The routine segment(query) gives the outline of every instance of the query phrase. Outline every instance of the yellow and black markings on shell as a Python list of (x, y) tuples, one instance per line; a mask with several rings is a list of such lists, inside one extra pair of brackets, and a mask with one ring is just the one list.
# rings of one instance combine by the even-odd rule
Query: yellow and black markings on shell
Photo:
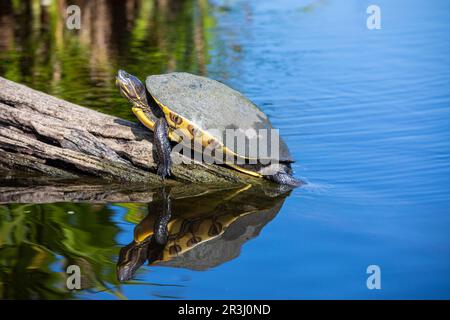
[(167, 112), (169, 125), (173, 128), (182, 132), (186, 136), (191, 139), (199, 139), (203, 147), (214, 148), (214, 149), (218, 148), (222, 148), (224, 152), (227, 151), (223, 145), (215, 138), (188, 120), (174, 113), (169, 111)]
[(169, 113), (169, 118), (172, 123), (171, 123), (174, 127), (178, 128), (183, 123), (183, 119), (179, 116), (174, 113), (170, 112)]
[[(172, 141), (189, 145), (192, 148), (197, 149), (197, 144), (192, 142), (196, 142), (200, 139), (202, 147), (211, 151), (211, 156), (216, 157), (219, 153), (222, 157), (226, 164), (237, 170), (253, 176), (262, 177), (259, 173), (249, 170), (243, 168), (234, 164), (234, 161), (230, 161), (226, 159), (230, 156), (234, 159), (254, 159), (238, 155), (227, 147), (213, 136), (190, 121), (177, 114), (170, 111), (171, 110), (156, 99), (154, 99), (161, 108), (165, 115), (170, 128), (169, 131), (169, 137)], [(141, 107), (134, 106), (132, 109), (134, 113), (141, 123), (151, 130), (154, 130), (154, 121), (149, 118)], [(186, 141), (186, 136), (190, 141), (190, 142)]]
[(169, 110), (170, 109), (155, 98), (156, 103), (160, 106), (166, 116), (169, 125), (173, 128), (181, 131), (184, 135), (189, 137), (192, 139), (197, 138), (201, 138), (201, 144), (204, 148), (215, 149), (220, 149), (225, 154), (236, 156), (239, 156), (224, 145), (213, 136), (193, 123), (189, 120)]
[(186, 219), (172, 224), (168, 243), (165, 249), (163, 260), (167, 260), (174, 256), (179, 255), (193, 248), (199, 244), (213, 239), (221, 235), (226, 230), (228, 226), (236, 220), (238, 216), (226, 214), (227, 215), (214, 216), (198, 220), (192, 220)]
[(208, 231), (208, 235), (211, 236), (215, 236), (219, 235), (222, 231), (223, 228), (221, 223), (220, 222), (213, 219), (213, 220), (210, 227)]
[(188, 243), (186, 243), (188, 247), (191, 247), (201, 242), (202, 240), (202, 238), (193, 234), (191, 238), (186, 242)]
[[(167, 227), (169, 234), (168, 241), (160, 257), (155, 261), (167, 261), (192, 249), (200, 244), (211, 240), (221, 236), (226, 231), (228, 227), (238, 219), (242, 217), (255, 212), (255, 210), (250, 209), (244, 213), (236, 214), (231, 212), (227, 213), (218, 213), (224, 211), (220, 208), (216, 213), (205, 216), (176, 216), (168, 223)], [(136, 244), (141, 243), (154, 235), (155, 215), (150, 215), (139, 223), (135, 228), (134, 233), (134, 240)], [(231, 199), (237, 194), (252, 187), (248, 185), (234, 192), (227, 197), (223, 198), (224, 201)]]
[(168, 249), (169, 255), (174, 256), (179, 254), (182, 250), (181, 246), (175, 243), (176, 244), (170, 244), (168, 247)]

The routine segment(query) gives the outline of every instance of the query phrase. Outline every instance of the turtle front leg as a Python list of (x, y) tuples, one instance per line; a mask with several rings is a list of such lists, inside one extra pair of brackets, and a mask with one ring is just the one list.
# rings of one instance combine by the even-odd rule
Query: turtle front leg
[(157, 156), (155, 160), (157, 164), (157, 171), (158, 175), (164, 179), (171, 175), (171, 169), (172, 163), (170, 154), (171, 152), (171, 147), (169, 137), (169, 127), (165, 118), (160, 118), (155, 122), (154, 135), (154, 145), (156, 148), (156, 152)]
[(162, 209), (155, 222), (154, 229), (154, 240), (160, 245), (164, 245), (167, 243), (169, 236), (168, 224), (171, 219), (172, 215), (172, 208), (170, 195), (170, 191), (167, 193), (164, 187), (161, 193), (163, 197)]

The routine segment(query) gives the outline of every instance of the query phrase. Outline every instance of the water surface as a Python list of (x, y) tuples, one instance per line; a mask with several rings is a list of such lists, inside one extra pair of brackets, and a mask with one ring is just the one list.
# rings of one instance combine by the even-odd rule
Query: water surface
[[(177, 2), (125, 1), (111, 5), (92, 4), (81, 9), (88, 14), (79, 33), (64, 29), (59, 2), (53, 2), (49, 8), (40, 9), (37, 1), (1, 1), (0, 75), (97, 110), (133, 120), (128, 104), (118, 93), (113, 81), (116, 70), (122, 68), (142, 78), (148, 74), (179, 70), (205, 75), (224, 82), (242, 92), (262, 108), (287, 142), (294, 157), (296, 175), (308, 180), (308, 186), (294, 190), (268, 219), (256, 209), (256, 219), (237, 223), (239, 245), (225, 237), (233, 249), (227, 259), (200, 269), (195, 267), (213, 257), (214, 250), (191, 251), (190, 262), (142, 266), (131, 281), (121, 284), (116, 278), (116, 267), (120, 249), (132, 242), (135, 228), (149, 214), (148, 204), (110, 202), (92, 205), (78, 203), (0, 204), (0, 295), (10, 298), (268, 298), (450, 298), (450, 246), (450, 90), (449, 1), (377, 1), (382, 11), (382, 30), (367, 30), (366, 23), (368, 1), (185, 1)], [(76, 263), (87, 270), (82, 292), (68, 292), (65, 288), (65, 267)], [(374, 264), (381, 267), (382, 290), (368, 290), (366, 268)], [(238, 216), (253, 210), (238, 211), (234, 203), (248, 190), (228, 198), (219, 191), (219, 198)], [(203, 194), (206, 211), (225, 210), (209, 196)], [(180, 204), (188, 206), (199, 191), (191, 191)], [(225, 246), (208, 241), (219, 253)], [(256, 196), (249, 196), (249, 205)], [(9, 185), (4, 178), (1, 186)]]

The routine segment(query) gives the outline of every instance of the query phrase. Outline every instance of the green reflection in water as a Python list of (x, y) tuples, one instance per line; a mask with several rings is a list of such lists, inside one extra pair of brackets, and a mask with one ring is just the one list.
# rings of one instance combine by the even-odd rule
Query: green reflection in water
[[(199, 186), (179, 186), (166, 190), (172, 201), (171, 218), (168, 224), (169, 237), (166, 246), (155, 246), (153, 242), (155, 222), (165, 205), (160, 189), (146, 190), (141, 194), (148, 198), (148, 203), (119, 203), (113, 206), (107, 204), (67, 203), (35, 204), (0, 204), (0, 299), (75, 299), (94, 295), (98, 293), (107, 294), (117, 298), (127, 298), (122, 294), (125, 286), (181, 286), (175, 283), (153, 283), (151, 278), (145, 277), (138, 281), (135, 272), (147, 276), (150, 269), (140, 268), (146, 261), (161, 266), (203, 270), (218, 266), (239, 256), (242, 245), (252, 238), (257, 237), (262, 228), (278, 214), (288, 194), (278, 194), (272, 190), (263, 190), (259, 187), (239, 186), (226, 188)], [(81, 271), (81, 290), (69, 291), (66, 285), (68, 276), (66, 272), (68, 265), (78, 265)], [(125, 231), (120, 227), (124, 223), (134, 227), (134, 232), (125, 235), (127, 243), (117, 243), (119, 234)], [(112, 192), (105, 185), (105, 196)], [(39, 192), (41, 198), (45, 202), (45, 193)], [(124, 208), (122, 213), (117, 208)], [(56, 194), (52, 191), (52, 199)]]
[(221, 189), (209, 189), (185, 190), (164, 188), (156, 190), (154, 199), (148, 206), (148, 214), (135, 226), (133, 240), (120, 251), (117, 269), (118, 278), (123, 282), (132, 279), (136, 271), (144, 264), (186, 268), (196, 270), (204, 270), (215, 267), (235, 258), (239, 255), (241, 247), (248, 240), (257, 236), (262, 228), (277, 215), (283, 204), (287, 194), (272, 193), (248, 185)]
[[(62, 203), (58, 204), (24, 205), (9, 204), (0, 206), (0, 299), (40, 299), (73, 298), (77, 292), (66, 290), (66, 269), (68, 265), (77, 264), (82, 270), (82, 287), (90, 291), (101, 291), (116, 284), (115, 269), (113, 262), (117, 252), (113, 242), (120, 229), (110, 220), (113, 213), (104, 206), (95, 205)], [(113, 290), (108, 291), (120, 297), (120, 292)]]
[[(214, 7), (206, 0), (174, 0), (74, 1), (54, 0), (46, 7), (38, 0), (0, 0), (0, 75), (9, 79), (87, 107), (134, 121), (128, 102), (121, 97), (113, 81), (118, 68), (122, 68), (143, 79), (147, 75), (175, 71), (185, 71), (205, 76), (214, 49), (216, 57), (221, 55), (223, 45), (210, 30), (215, 26)], [(118, 223), (113, 208), (105, 205), (60, 203), (48, 204), (13, 204), (18, 193), (12, 192), (11, 204), (0, 205), (0, 299), (70, 299), (94, 292), (106, 292), (122, 299), (122, 284), (117, 280), (116, 265), (120, 249), (116, 242), (120, 223), (129, 223), (140, 226), (151, 218), (147, 204), (126, 203), (117, 205), (125, 209), (125, 214)], [(262, 194), (252, 196), (241, 192), (233, 201), (245, 201), (249, 207), (253, 199), (262, 202), (254, 204), (253, 209), (238, 202), (217, 203), (217, 192), (214, 199), (206, 194), (195, 208), (192, 203), (196, 194), (192, 189), (185, 194), (186, 202), (178, 197), (187, 190), (172, 190), (176, 209), (175, 218), (181, 221), (188, 219), (183, 214), (190, 213), (194, 216), (200, 212), (208, 218), (218, 216), (217, 208), (226, 208), (228, 214), (238, 218), (251, 213), (253, 218), (231, 224), (235, 230), (245, 230), (246, 226), (262, 228), (278, 211), (257, 215), (262, 204), (276, 200)], [(68, 4), (79, 4), (82, 14), (81, 31), (68, 30), (65, 26), (65, 10)], [(72, 292), (66, 289), (66, 267), (73, 264), (82, 268), (82, 292)], [(174, 266), (192, 267), (203, 263), (188, 258), (200, 248), (207, 250), (208, 246), (197, 245), (195, 250), (186, 250), (186, 254), (159, 262)], [(208, 238), (209, 247), (215, 248), (215, 240), (219, 246), (227, 247), (219, 238)], [(24, 196), (34, 193), (38, 198), (47, 191), (31, 190)], [(234, 242), (234, 248), (239, 248), (247, 239), (236, 237), (242, 241)], [(61, 194), (69, 194), (67, 190), (61, 188)]]
[[(49, 6), (42, 5), (43, 1), (33, 0), (16, 1), (2, 0), (0, 4), (0, 27), (2, 34), (0, 41), (0, 75), (9, 79), (62, 98), (97, 110), (131, 120), (135, 120), (129, 109), (128, 102), (121, 97), (114, 85), (114, 75), (120, 67), (144, 79), (147, 75), (179, 70), (205, 75), (209, 58), (208, 54), (211, 37), (207, 30), (215, 24), (208, 2), (204, 0), (191, 0), (163, 1), (159, 0), (143, 1), (138, 0), (118, 1), (51, 1)], [(69, 5), (76, 4), (81, 8), (81, 30), (69, 30), (65, 25), (65, 9)]]

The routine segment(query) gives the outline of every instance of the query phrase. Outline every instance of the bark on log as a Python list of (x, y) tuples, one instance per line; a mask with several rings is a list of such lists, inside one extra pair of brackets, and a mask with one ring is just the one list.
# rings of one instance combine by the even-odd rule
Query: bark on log
[[(153, 134), (140, 124), (131, 122), (94, 111), (54, 97), (0, 77), (0, 170), (12, 170), (39, 173), (49, 176), (76, 179), (82, 177), (91, 176), (113, 181), (139, 182), (154, 185), (162, 185), (162, 181), (156, 174), (156, 166), (153, 160)], [(220, 184), (239, 184), (243, 183), (264, 184), (263, 179), (254, 178), (223, 166), (195, 162), (188, 164), (181, 164), (173, 166), (173, 178), (165, 181), (164, 184), (197, 183)], [(180, 154), (172, 154), (172, 157), (184, 157)]]

